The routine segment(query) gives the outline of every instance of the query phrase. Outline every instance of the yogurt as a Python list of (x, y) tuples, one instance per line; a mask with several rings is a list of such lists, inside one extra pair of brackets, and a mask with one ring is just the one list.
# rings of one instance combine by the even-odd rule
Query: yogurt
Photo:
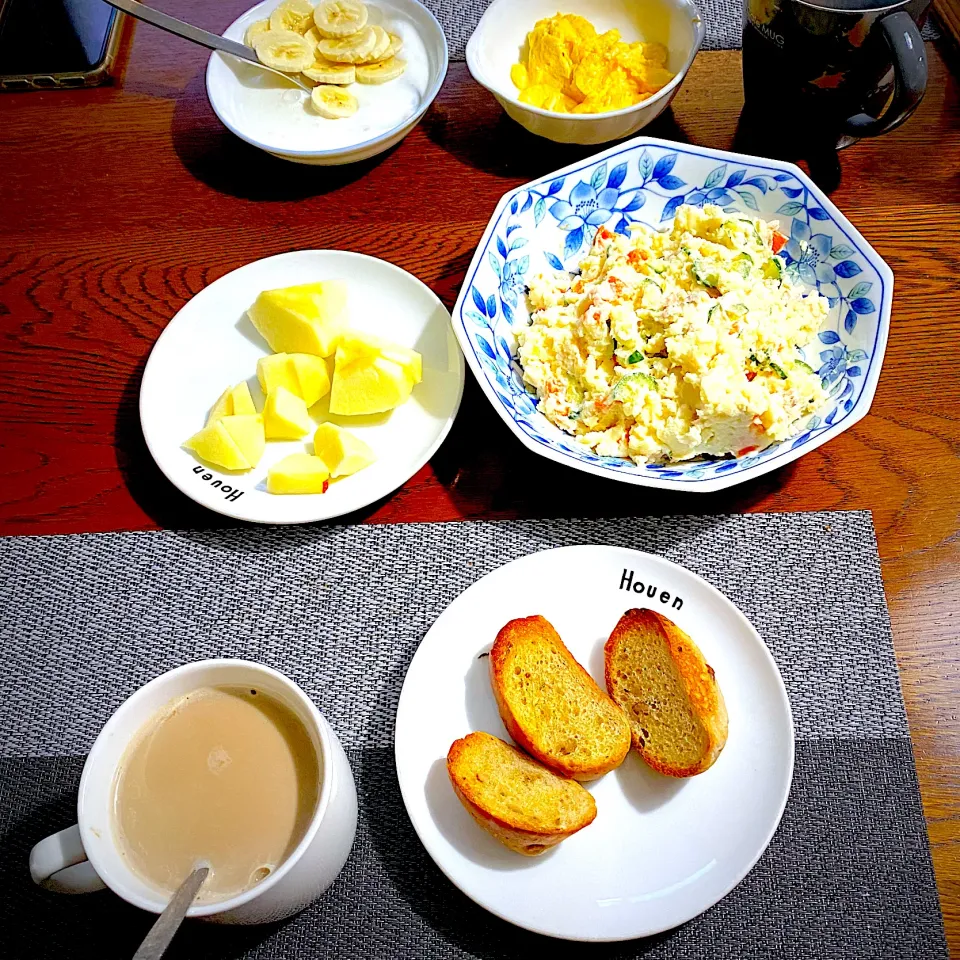
[[(233, 57), (215, 54), (208, 77), (208, 89), (217, 112), (226, 123), (266, 148), (278, 152), (325, 151), (353, 147), (378, 138), (404, 124), (421, 111), (428, 93), (432, 72), (428, 51), (415, 23), (396, 5), (381, 1), (368, 5), (370, 24), (379, 24), (402, 39), (403, 45), (398, 57), (407, 62), (406, 71), (398, 78), (378, 85), (355, 83), (343, 88), (356, 97), (360, 107), (351, 117), (333, 120), (321, 117), (313, 108), (309, 93), (267, 71)], [(255, 7), (232, 25), (224, 35), (241, 42), (250, 23), (267, 16), (280, 0)]]

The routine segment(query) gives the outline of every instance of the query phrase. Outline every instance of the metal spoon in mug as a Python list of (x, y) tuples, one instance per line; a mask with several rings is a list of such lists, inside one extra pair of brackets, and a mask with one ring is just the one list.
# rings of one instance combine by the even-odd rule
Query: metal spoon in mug
[(160, 960), (167, 949), (206, 878), (209, 872), (209, 866), (201, 866), (194, 870), (183, 882), (174, 894), (169, 903), (149, 931), (134, 956), (132, 960)]
[(179, 20), (167, 14), (147, 6), (137, 0), (105, 0), (112, 6), (136, 18), (210, 49), (226, 53), (253, 64), (264, 70), (281, 77), (310, 93), (311, 87), (294, 76), (264, 65), (258, 58), (256, 52), (249, 46), (220, 36)]

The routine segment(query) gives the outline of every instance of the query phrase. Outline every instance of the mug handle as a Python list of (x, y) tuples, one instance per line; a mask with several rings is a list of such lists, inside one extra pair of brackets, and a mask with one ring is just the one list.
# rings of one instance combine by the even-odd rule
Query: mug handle
[(87, 859), (82, 843), (78, 825), (74, 825), (43, 839), (32, 848), (29, 858), (30, 873), (34, 882), (46, 889), (56, 892), (74, 894), (93, 892), (104, 889), (106, 886)]
[(895, 75), (895, 90), (891, 104), (881, 117), (875, 118), (863, 112), (847, 120), (845, 133), (850, 136), (860, 138), (882, 134), (896, 128), (911, 115), (924, 95), (928, 74), (924, 44), (914, 19), (905, 11), (901, 10), (884, 16), (879, 23), (892, 56)]

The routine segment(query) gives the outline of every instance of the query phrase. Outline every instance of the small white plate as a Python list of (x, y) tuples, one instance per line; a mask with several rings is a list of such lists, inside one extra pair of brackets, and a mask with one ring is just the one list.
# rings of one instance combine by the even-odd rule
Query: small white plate
[[(773, 837), (785, 806), (793, 771), (794, 739), (791, 710), (778, 668), (762, 639), (735, 606), (703, 579), (662, 558), (608, 546), (576, 546), (545, 551), (513, 561), (484, 577), (455, 599), (434, 623), (413, 658), (402, 689), (396, 718), (396, 762), (404, 804), (422, 843), (444, 873), (469, 897), (501, 918), (538, 933), (571, 940), (616, 941), (656, 934), (692, 919), (726, 895), (746, 876)], [(480, 729), (507, 739), (490, 688), (486, 653), (501, 627), (512, 618), (541, 614), (553, 624), (574, 656), (603, 686), (603, 644), (621, 615), (632, 606), (660, 610), (691, 635), (715, 670), (729, 711), (729, 741), (713, 768), (696, 777), (679, 781), (653, 773), (633, 750), (620, 768), (588, 786), (599, 808), (595, 822), (541, 857), (527, 858), (509, 851), (476, 825), (452, 791), (444, 759), (453, 740)]]
[[(447, 435), (458, 410), (464, 382), (464, 364), (447, 311), (435, 294), (411, 274), (388, 262), (360, 254), (333, 250), (307, 250), (278, 255), (250, 263), (216, 280), (190, 300), (169, 323), (153, 348), (144, 372), (140, 395), (141, 426), (150, 452), (167, 478), (191, 499), (225, 516), (260, 523), (302, 523), (337, 517), (366, 506), (399, 487), (427, 462)], [(353, 431), (373, 448), (378, 461), (355, 475), (334, 481), (323, 495), (271, 495), (265, 490), (268, 467), (293, 452), (312, 452), (312, 436), (289, 442), (270, 441), (258, 466), (248, 473), (230, 473), (206, 466), (181, 445), (203, 426), (210, 408), (224, 389), (246, 379), (259, 410), (264, 401), (256, 376), (257, 360), (271, 352), (245, 314), (261, 290), (337, 278), (347, 283), (351, 327), (385, 337), (423, 354), (423, 379), (406, 403), (387, 414), (364, 417), (329, 416), (326, 398), (310, 410), (318, 422), (329, 420)]]

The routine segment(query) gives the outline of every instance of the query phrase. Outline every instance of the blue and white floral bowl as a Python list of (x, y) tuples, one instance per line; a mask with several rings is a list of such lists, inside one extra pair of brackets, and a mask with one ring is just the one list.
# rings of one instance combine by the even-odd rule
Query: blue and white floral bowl
[[(452, 316), (456, 334), (470, 366), (493, 406), (524, 445), (547, 458), (587, 472), (639, 485), (699, 492), (714, 491), (752, 479), (799, 458), (855, 424), (868, 412), (876, 389), (888, 336), (893, 284), (893, 272), (852, 225), (800, 169), (788, 163), (640, 137), (508, 192), (498, 204), (470, 265)], [(599, 456), (547, 420), (537, 409), (537, 399), (524, 388), (514, 329), (529, 322), (525, 291), (528, 279), (548, 269), (575, 270), (599, 226), (625, 233), (632, 222), (663, 228), (682, 203), (703, 206), (706, 202), (780, 223), (780, 231), (791, 238), (781, 251), (790, 278), (829, 298), (832, 310), (819, 336), (818, 353), (804, 358), (820, 375), (832, 401), (793, 438), (740, 458), (700, 459), (681, 463), (637, 465), (629, 460)]]

